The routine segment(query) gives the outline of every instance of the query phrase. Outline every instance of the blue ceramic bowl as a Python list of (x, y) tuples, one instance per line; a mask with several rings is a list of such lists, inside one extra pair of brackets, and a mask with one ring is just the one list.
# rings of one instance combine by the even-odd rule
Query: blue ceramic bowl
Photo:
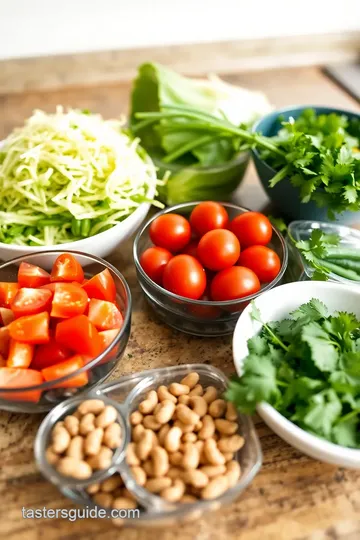
[[(258, 175), (263, 186), (267, 194), (274, 205), (284, 216), (292, 220), (307, 220), (330, 221), (327, 214), (327, 207), (319, 208), (314, 202), (302, 203), (300, 197), (299, 189), (293, 186), (286, 177), (273, 188), (269, 188), (269, 182), (277, 172), (261, 158), (257, 150), (253, 150), (252, 154)], [(349, 111), (331, 107), (307, 105), (301, 105), (277, 110), (267, 115), (258, 121), (253, 127), (253, 131), (259, 132), (266, 136), (270, 137), (276, 135), (281, 127), (280, 116), (286, 121), (291, 117), (295, 119), (300, 116), (303, 110), (310, 108), (314, 109), (319, 114), (328, 114), (332, 113), (343, 114), (351, 118), (360, 118), (359, 114)], [(336, 221), (355, 227), (360, 227), (360, 212), (345, 212), (336, 216)]]

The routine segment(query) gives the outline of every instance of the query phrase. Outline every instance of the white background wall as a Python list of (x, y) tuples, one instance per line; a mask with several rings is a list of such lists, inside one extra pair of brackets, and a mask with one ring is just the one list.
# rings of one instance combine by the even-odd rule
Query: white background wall
[(122, 49), (147, 46), (230, 40), (291, 35), (311, 34), (360, 30), (360, 0), (145, 0), (0, 0), (0, 58), (21, 57), (101, 50)]

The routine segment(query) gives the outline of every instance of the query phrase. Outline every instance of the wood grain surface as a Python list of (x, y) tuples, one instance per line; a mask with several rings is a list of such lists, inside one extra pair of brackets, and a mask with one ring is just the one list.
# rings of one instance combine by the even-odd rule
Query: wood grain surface
[[(179, 527), (162, 529), (116, 529), (109, 521), (91, 519), (72, 522), (65, 520), (37, 520), (23, 519), (21, 508), (71, 508), (72, 504), (40, 476), (36, 469), (33, 458), (33, 439), (42, 417), (1, 412), (0, 418), (0, 537), (9, 540), (56, 540), (101, 539), (152, 540), (156, 534), (157, 540), (214, 540), (220, 538), (247, 540), (360, 540), (360, 472), (341, 469), (312, 460), (289, 446), (269, 430), (259, 419), (255, 419), (264, 454), (263, 466), (259, 474), (237, 502), (222, 510), (193, 523)], [(214, 339), (196, 338), (178, 333), (160, 323), (145, 304), (138, 286), (131, 257), (131, 241), (108, 259), (126, 275), (133, 294), (134, 308), (131, 337), (125, 355), (116, 371), (115, 376), (156, 367), (198, 362), (210, 363), (230, 374), (234, 372), (230, 337)], [(129, 85), (59, 91), (48, 93), (31, 93), (0, 97), (0, 138), (22, 122), (34, 108), (43, 108), (50, 112), (58, 104), (97, 110), (109, 118), (126, 111)], [(228, 77), (229, 81), (265, 91), (276, 107), (297, 103), (330, 104), (354, 109), (358, 106), (315, 68), (247, 74)], [(250, 166), (244, 183), (236, 195), (236, 202), (255, 209), (263, 209), (267, 201), (254, 172)]]

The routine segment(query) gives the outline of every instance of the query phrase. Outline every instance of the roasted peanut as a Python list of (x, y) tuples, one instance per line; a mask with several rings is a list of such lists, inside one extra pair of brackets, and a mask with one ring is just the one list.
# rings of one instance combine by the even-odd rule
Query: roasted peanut
[(160, 478), (152, 478), (148, 480), (145, 484), (145, 488), (152, 493), (158, 493), (165, 489), (170, 487), (172, 485), (172, 481), (171, 478), (167, 477), (162, 477)]
[(72, 457), (78, 460), (83, 460), (84, 458), (84, 438), (78, 435), (73, 438), (72, 438), (68, 447), (66, 451), (66, 455), (69, 457)]
[(164, 446), (164, 444), (165, 438), (170, 429), (170, 425), (168, 424), (166, 424), (162, 426), (157, 435), (158, 439), (159, 445)]
[(144, 415), (152, 413), (154, 409), (158, 402), (158, 396), (156, 391), (152, 390), (147, 393), (146, 398), (146, 399), (141, 402), (138, 407), (139, 411)]
[(203, 426), (202, 427), (198, 433), (198, 438), (204, 440), (213, 437), (213, 436), (215, 432), (215, 424), (213, 418), (209, 415), (205, 415), (202, 419)]
[(154, 415), (148, 415), (144, 417), (143, 424), (146, 429), (150, 429), (154, 431), (158, 431), (161, 428), (162, 424), (157, 421)]
[(195, 496), (188, 494), (185, 493), (179, 501), (180, 503), (187, 504), (193, 504), (191, 503), (197, 502), (197, 498)]
[(84, 450), (85, 454), (89, 456), (93, 456), (98, 454), (100, 450), (104, 433), (104, 429), (97, 427), (87, 435), (84, 444)]
[(68, 447), (70, 443), (71, 438), (69, 433), (65, 427), (61, 426), (56, 429), (55, 434), (53, 431), (52, 436), (52, 449), (55, 453), (60, 454), (62, 454)]
[(244, 438), (238, 434), (234, 434), (233, 436), (221, 438), (218, 442), (218, 447), (221, 452), (235, 452), (242, 448), (245, 442)]
[(235, 461), (231, 461), (226, 464), (226, 471), (225, 475), (227, 478), (228, 482), (228, 486), (229, 488), (234, 486), (237, 482), (240, 477), (241, 473), (241, 469), (239, 464), (238, 462), (234, 460)]
[(174, 452), (178, 451), (180, 444), (181, 437), (183, 433), (181, 429), (177, 426), (173, 426), (168, 432), (165, 437), (164, 442), (164, 446), (167, 451), (171, 453)]
[(183, 404), (178, 404), (176, 407), (177, 419), (183, 423), (189, 425), (195, 425), (200, 419), (199, 415), (192, 410), (187, 406)]
[(53, 451), (52, 447), (51, 446), (46, 449), (45, 456), (47, 460), (50, 465), (55, 465), (58, 461), (60, 458), (59, 454)]
[(217, 395), (218, 395), (216, 387), (210, 386), (208, 387), (207, 387), (203, 395), (203, 397), (208, 404), (212, 403), (213, 401), (217, 399)]
[(195, 445), (191, 443), (185, 443), (184, 446), (184, 451), (183, 456), (182, 465), (184, 469), (195, 469), (198, 467), (199, 463), (200, 455), (199, 451)]
[(203, 423), (200, 419), (198, 423), (194, 425), (194, 432), (198, 432), (202, 429), (203, 425)]
[(214, 418), (218, 418), (222, 417), (225, 413), (227, 405), (225, 401), (222, 399), (217, 399), (213, 401), (212, 401), (209, 407), (208, 411), (210, 415)]
[(113, 496), (109, 493), (100, 492), (95, 494), (92, 498), (96, 505), (97, 505), (101, 506), (105, 508), (109, 508), (112, 506), (113, 500)]
[(225, 419), (219, 418), (215, 420), (215, 426), (218, 431), (221, 435), (225, 435), (228, 436), (232, 435), (236, 432), (238, 428), (238, 424), (236, 422), (232, 422)]
[(136, 498), (135, 497), (128, 489), (124, 487), (122, 490), (122, 495), (127, 498), (136, 502)]
[(99, 483), (95, 483), (90, 485), (86, 488), (86, 492), (91, 495), (93, 495), (99, 492), (100, 490), (100, 485)]
[(126, 454), (126, 460), (128, 465), (131, 466), (136, 466), (140, 465), (140, 460), (137, 455), (136, 452), (136, 447), (134, 442), (132, 442), (128, 444)]
[(225, 460), (226, 463), (232, 460), (233, 460), (234, 454), (233, 452), (223, 452), (223, 453)]
[(101, 446), (100, 450), (98, 454), (93, 456), (89, 456), (86, 460), (88, 464), (93, 468), (91, 469), (101, 470), (109, 468), (111, 464), (113, 455), (112, 450), (105, 446)]
[(152, 449), (153, 445), (153, 435), (151, 430), (147, 429), (145, 429), (139, 441), (136, 445), (136, 453), (140, 460), (146, 460), (150, 453)]
[(141, 412), (139, 411), (134, 411), (130, 416), (130, 424), (134, 426), (138, 425), (139, 423), (140, 425), (143, 420), (143, 416)]
[(197, 396), (202, 396), (204, 393), (203, 387), (199, 384), (197, 384), (197, 385), (193, 387), (189, 394), (190, 397)]
[(116, 449), (116, 448), (120, 447), (122, 439), (121, 426), (116, 422), (114, 422), (114, 423), (110, 425), (105, 429), (103, 437), (103, 444), (112, 449)]
[(183, 472), (182, 468), (171, 466), (168, 471), (166, 476), (172, 479), (179, 478), (182, 476)]
[(116, 421), (117, 419), (118, 414), (116, 408), (111, 405), (107, 405), (100, 414), (96, 417), (95, 422), (96, 427), (100, 427), (104, 429), (106, 428)]
[(230, 421), (237, 421), (238, 416), (237, 411), (233, 403), (229, 402), (227, 402), (226, 409), (225, 418)]
[(188, 470), (183, 473), (182, 477), (183, 481), (187, 484), (189, 484), (196, 488), (202, 488), (206, 486), (209, 482), (208, 476), (203, 472), (199, 469), (191, 469), (193, 470)]
[(69, 415), (65, 417), (64, 422), (64, 426), (72, 437), (78, 435), (79, 431), (79, 419), (73, 415)]
[(163, 385), (159, 387), (157, 391), (158, 399), (160, 401), (169, 400), (176, 404), (177, 402), (177, 398), (169, 392), (167, 387)]
[(83, 401), (78, 407), (78, 412), (83, 416), (89, 413), (94, 413), (92, 414), (97, 415), (102, 412), (105, 407), (105, 403), (101, 400), (97, 399), (90, 399)]
[(123, 485), (122, 477), (116, 474), (108, 478), (101, 483), (101, 491), (104, 492), (114, 492), (115, 490)]
[(177, 452), (170, 453), (169, 456), (169, 460), (170, 464), (174, 466), (178, 466), (182, 464), (183, 456), (182, 452), (176, 451)]
[(82, 460), (78, 460), (72, 457), (64, 457), (60, 459), (56, 465), (57, 470), (61, 474), (81, 480), (84, 480), (91, 477), (92, 473), (92, 469), (89, 464)]
[(137, 466), (135, 467), (131, 467), (131, 471), (134, 478), (137, 484), (141, 486), (144, 486), (146, 482), (147, 478), (146, 474), (143, 468)]
[(227, 469), (225, 465), (204, 465), (198, 470), (200, 470), (208, 476), (208, 478), (212, 478), (220, 475), (225, 474)]
[(178, 397), (178, 403), (181, 404), (179, 403), (183, 404), (188, 405), (190, 398), (190, 396), (186, 394), (185, 394)]
[(208, 405), (204, 398), (200, 396), (192, 396), (194, 397), (190, 397), (188, 406), (201, 418), (202, 417), (207, 414)]
[(171, 383), (168, 388), (170, 393), (175, 396), (178, 397), (185, 394), (189, 394), (190, 390), (190, 388), (186, 385), (174, 382), (175, 383)]
[(204, 454), (209, 464), (216, 465), (222, 465), (225, 463), (225, 459), (223, 455), (218, 448), (216, 443), (214, 439), (211, 438), (206, 440), (204, 444)]
[(151, 452), (151, 456), (153, 465), (153, 473), (155, 477), (165, 476), (169, 468), (169, 460), (167, 451), (159, 446), (154, 448)]
[(191, 433), (186, 433), (182, 435), (181, 441), (184, 443), (188, 442), (193, 443), (197, 441), (197, 435), (193, 432)]
[(118, 497), (112, 501), (112, 508), (115, 509), (121, 510), (122, 509), (133, 509), (137, 508), (137, 502), (133, 500), (126, 497)]
[(194, 425), (190, 424), (186, 424), (180, 421), (181, 420), (176, 420), (174, 423), (174, 427), (176, 427), (180, 428), (183, 434), (188, 433), (190, 433), (194, 431)]
[(152, 413), (153, 415), (154, 417), (160, 409), (161, 407), (161, 402), (159, 402), (155, 407)]
[(143, 462), (142, 466), (147, 476), (148, 477), (152, 477), (154, 476), (153, 471), (153, 464), (151, 460), (148, 460)]
[(86, 435), (95, 428), (95, 417), (94, 413), (89, 412), (91, 413), (87, 413), (81, 418), (79, 426), (79, 433), (82, 435)]
[(137, 425), (132, 429), (132, 439), (134, 442), (138, 442), (141, 438), (142, 434), (143, 433), (145, 429), (143, 425), (141, 424)]
[(165, 489), (160, 492), (160, 496), (169, 502), (175, 502), (179, 501), (184, 494), (185, 490), (185, 485), (183, 481), (178, 478), (173, 481), (173, 485)]
[(199, 374), (196, 372), (189, 372), (180, 382), (180, 384), (188, 386), (191, 390), (192, 389), (196, 386), (199, 381)]
[(223, 494), (228, 488), (228, 480), (226, 476), (218, 476), (212, 479), (211, 479), (207, 486), (204, 487), (201, 493), (201, 497), (204, 499), (211, 499), (216, 498)]
[(197, 440), (194, 444), (197, 449), (198, 449), (199, 453), (201, 453), (203, 449), (204, 443), (204, 441), (202, 440)]
[(58, 421), (54, 426), (52, 430), (52, 435), (54, 435), (59, 428), (64, 428), (65, 426), (64, 421)]

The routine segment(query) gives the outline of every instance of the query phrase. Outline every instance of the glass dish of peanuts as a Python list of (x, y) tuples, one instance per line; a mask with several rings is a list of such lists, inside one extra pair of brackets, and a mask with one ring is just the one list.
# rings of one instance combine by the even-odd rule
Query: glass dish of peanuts
[(110, 515), (111, 508), (122, 509), (139, 508), (139, 519), (113, 519), (114, 525), (147, 526), (166, 525), (177, 522), (195, 520), (207, 511), (215, 511), (236, 498), (254, 478), (261, 466), (262, 456), (259, 442), (251, 419), (238, 413), (231, 404), (222, 399), (229, 380), (221, 371), (208, 365), (196, 364), (150, 370), (135, 374), (104, 384), (84, 397), (74, 398), (60, 404), (48, 414), (40, 426), (35, 443), (35, 455), (39, 470), (69, 498), (90, 508), (99, 507), (106, 509)]

